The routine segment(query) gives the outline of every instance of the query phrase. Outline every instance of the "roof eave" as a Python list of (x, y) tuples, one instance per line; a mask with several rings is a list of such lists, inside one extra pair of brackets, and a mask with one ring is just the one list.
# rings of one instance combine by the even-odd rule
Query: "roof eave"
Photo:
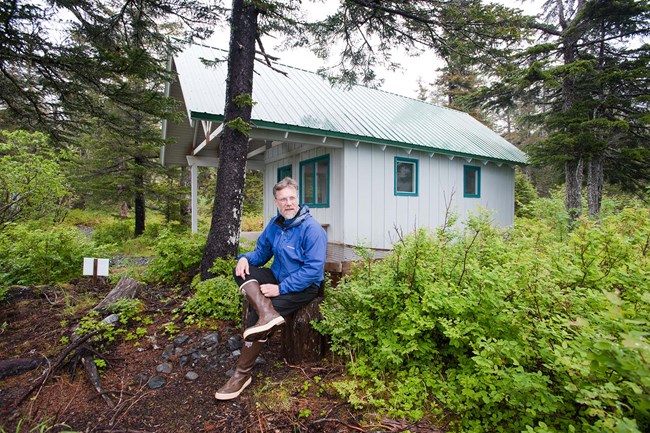
[[(528, 165), (527, 160), (501, 159), (487, 156), (448, 150), (434, 147), (367, 136), (358, 135), (320, 129), (287, 124), (282, 124), (256, 119), (250, 119), (255, 128), (298, 133), (362, 142), (379, 145), (383, 145), (420, 151), (425, 153), (443, 155), (449, 157), (454, 157), (474, 159), (493, 162), (497, 164), (503, 164)], [(221, 122), (225, 119), (223, 115), (191, 111), (190, 115), (190, 119), (207, 120)]]

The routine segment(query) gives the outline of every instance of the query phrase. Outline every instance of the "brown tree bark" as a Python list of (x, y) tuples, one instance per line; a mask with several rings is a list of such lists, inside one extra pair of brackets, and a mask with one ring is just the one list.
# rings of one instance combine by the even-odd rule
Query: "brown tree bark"
[(201, 278), (204, 280), (212, 277), (210, 270), (216, 258), (237, 255), (238, 250), (245, 179), (245, 170), (248, 145), (248, 134), (245, 128), (250, 125), (252, 104), (243, 102), (252, 97), (256, 40), (258, 31), (257, 26), (259, 11), (252, 2), (241, 0), (233, 0), (231, 20), (231, 30), (229, 48), (223, 135), (219, 158), (219, 167), (217, 173), (217, 182), (210, 229), (201, 263)]
[(144, 158), (137, 156), (134, 159), (136, 167), (136, 172), (134, 176), (134, 183), (135, 189), (134, 200), (135, 220), (134, 235), (137, 237), (143, 234), (145, 229), (145, 219), (146, 215), (145, 202), (145, 195), (144, 191), (145, 187), (144, 164)]
[(574, 220), (579, 218), (582, 212), (582, 199), (581, 192), (583, 177), (583, 163), (581, 159), (573, 159), (565, 162), (566, 197), (565, 207), (570, 216)]
[(601, 206), (603, 183), (604, 179), (603, 168), (603, 157), (600, 155), (589, 158), (587, 172), (587, 191), (588, 213), (590, 218), (599, 218)]
[(306, 305), (287, 317), (286, 323), (282, 330), (281, 339), (282, 352), (283, 356), (288, 362), (295, 363), (307, 361), (319, 361), (325, 356), (328, 347), (326, 338), (313, 328), (311, 324), (312, 320), (322, 320), (322, 315), (320, 311), (320, 305), (323, 301), (323, 297), (318, 297)]

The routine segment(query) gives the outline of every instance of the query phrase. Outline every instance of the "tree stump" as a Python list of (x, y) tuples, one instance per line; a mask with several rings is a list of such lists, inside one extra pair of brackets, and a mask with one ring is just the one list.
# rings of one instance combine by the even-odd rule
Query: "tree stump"
[(92, 309), (98, 311), (111, 304), (121, 299), (133, 299), (137, 294), (140, 287), (140, 283), (132, 278), (126, 276), (121, 278), (115, 287), (107, 294), (105, 298)]
[(285, 325), (282, 329), (281, 340), (281, 346), (283, 355), (288, 362), (293, 363), (315, 361), (321, 360), (326, 354), (328, 345), (325, 337), (315, 330), (311, 325), (311, 321), (323, 319), (319, 307), (324, 298), (320, 296), (287, 317)]

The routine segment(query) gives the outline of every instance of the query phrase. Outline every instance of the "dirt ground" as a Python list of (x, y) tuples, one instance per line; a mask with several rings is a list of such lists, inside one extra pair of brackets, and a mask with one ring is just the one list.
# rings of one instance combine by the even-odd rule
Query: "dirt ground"
[[(146, 303), (146, 315), (154, 321), (146, 326), (147, 334), (136, 340), (119, 339), (101, 351), (108, 365), (101, 374), (102, 384), (111, 404), (99, 395), (73, 353), (50, 375), (42, 386), (36, 386), (43, 374), (68, 345), (73, 329), (82, 317), (110, 291), (112, 286), (104, 283), (94, 284), (86, 278), (63, 287), (28, 287), (12, 289), (0, 307), (0, 359), (33, 358), (46, 361), (38, 368), (0, 380), (0, 432), (130, 432), (134, 433), (237, 432), (400, 432), (405, 431), (429, 433), (441, 431), (424, 422), (414, 423), (387, 419), (375, 414), (356, 411), (340, 398), (329, 384), (344, 375), (343, 365), (331, 356), (317, 363), (290, 365), (280, 355), (279, 334), (271, 338), (262, 354), (264, 361), (256, 367), (253, 383), (235, 401), (219, 402), (212, 397), (217, 388), (227, 380), (226, 373), (235, 361), (227, 341), (241, 333), (232, 322), (217, 322), (201, 327), (185, 327), (175, 314), (186, 294), (167, 287), (144, 287), (137, 296)], [(218, 343), (206, 348), (201, 346), (207, 337), (218, 335)], [(176, 337), (183, 335), (188, 341), (169, 352)], [(164, 331), (170, 322), (176, 325), (177, 333), (169, 337)], [(163, 378), (163, 387), (151, 389), (152, 377)], [(157, 371), (165, 361), (172, 367), (170, 371)], [(16, 407), (16, 401), (25, 396), (24, 400)], [(197, 377), (187, 378), (189, 371)]]

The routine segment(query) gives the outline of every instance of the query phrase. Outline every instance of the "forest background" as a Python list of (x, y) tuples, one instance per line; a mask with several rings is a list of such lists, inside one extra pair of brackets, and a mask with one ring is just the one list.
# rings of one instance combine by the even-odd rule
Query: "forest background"
[[(431, 84), (421, 83), (418, 97), (469, 112), (528, 153), (531, 165), (517, 170), (515, 227), (501, 231), (488, 225), (489, 217), (478, 215), (462, 227), (453, 225), (405, 236), (396, 246), (393, 258), (379, 264), (367, 261), (331, 294), (323, 307), (322, 331), (331, 337), (334, 350), (349, 357), (350, 379), (333, 385), (352, 405), (377, 408), (403, 417), (452, 416), (455, 428), (471, 431), (647, 431), (649, 425), (648, 328), (649, 173), (648, 96), (650, 6), (647, 1), (546, 1), (539, 17), (528, 17), (506, 7), (473, 1), (445, 2), (391, 2), (343, 1), (329, 16), (307, 22), (299, 2), (233, 2), (232, 6), (177, 0), (130, 3), (97, 2), (3, 3), (0, 92), (2, 139), (0, 146), (0, 301), (17, 285), (54, 284), (80, 275), (80, 257), (99, 254), (155, 257), (148, 269), (125, 270), (143, 281), (173, 283), (197, 273), (202, 260), (201, 279), (193, 281), (193, 299), (229, 287), (206, 274), (206, 265), (229, 254), (208, 255), (215, 218), (214, 195), (233, 185), (209, 169), (201, 170), (199, 212), (201, 223), (199, 236), (188, 233), (188, 171), (158, 166), (159, 120), (180, 117), (176, 104), (163, 96), (167, 56), (190, 41), (209, 37), (213, 27), (254, 15), (247, 50), (266, 62), (275, 60), (264, 47), (265, 36), (282, 38), (281, 47), (306, 46), (336, 62), (320, 72), (337, 85), (376, 85), (376, 68), (391, 67), (390, 49), (397, 45), (413, 50), (432, 50), (443, 62)], [(229, 224), (238, 230), (261, 230), (261, 175), (248, 171), (241, 213)], [(232, 320), (236, 312), (204, 301), (187, 301), (197, 314)], [(338, 318), (363, 314), (348, 329)], [(379, 330), (363, 323), (392, 323), (395, 329)], [(241, 165), (233, 170), (244, 177)]]

